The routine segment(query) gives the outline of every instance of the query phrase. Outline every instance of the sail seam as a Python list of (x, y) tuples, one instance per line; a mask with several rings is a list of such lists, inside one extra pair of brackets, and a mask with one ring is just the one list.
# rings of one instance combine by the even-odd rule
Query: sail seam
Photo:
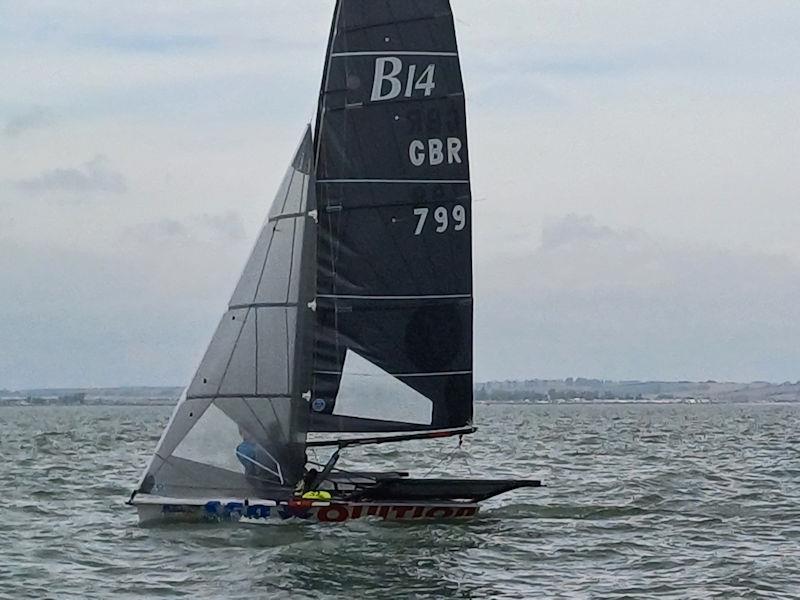
[(397, 183), (401, 184), (405, 183), (418, 184), (470, 184), (469, 180), (459, 179), (425, 179), (421, 180), (417, 179), (319, 179), (316, 183), (325, 184), (352, 183), (383, 183), (392, 184)]
[(299, 303), (290, 303), (254, 303), (231, 305), (228, 310), (235, 310), (253, 308), (295, 308), (299, 306)]
[(332, 58), (359, 56), (430, 56), (453, 57), (458, 57), (458, 52), (428, 51), (356, 51), (354, 52), (340, 52), (331, 54)]
[(281, 220), (301, 218), (302, 217), (307, 217), (307, 214), (303, 212), (298, 212), (296, 213), (290, 213), (280, 214), (273, 217), (269, 218), (268, 222), (273, 223)]
[[(462, 371), (436, 372), (426, 373), (419, 372), (417, 373), (387, 373), (393, 377), (398, 378), (427, 377), (435, 377), (461, 375), (467, 375), (472, 374), (473, 370), (464, 370)], [(344, 375), (345, 371), (315, 371), (315, 374), (324, 375)], [(381, 377), (381, 375), (376, 375), (353, 373), (348, 372), (347, 375), (359, 377)]]
[(329, 299), (380, 300), (405, 300), (428, 299), (472, 299), (472, 294), (436, 295), (417, 295), (397, 296), (343, 295), (319, 294), (317, 298)]

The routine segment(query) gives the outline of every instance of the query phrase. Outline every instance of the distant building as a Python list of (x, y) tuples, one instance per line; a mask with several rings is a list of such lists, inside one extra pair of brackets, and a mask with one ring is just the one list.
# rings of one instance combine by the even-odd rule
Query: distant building
[(84, 404), (85, 402), (86, 393), (80, 392), (66, 395), (62, 395), (58, 397), (58, 403), (68, 405), (80, 404)]

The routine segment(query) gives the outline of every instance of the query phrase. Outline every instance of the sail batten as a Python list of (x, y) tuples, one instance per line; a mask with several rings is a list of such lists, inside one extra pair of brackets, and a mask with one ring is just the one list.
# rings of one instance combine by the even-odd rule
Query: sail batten
[(452, 57), (458, 57), (458, 52), (417, 51), (408, 51), (372, 51), (340, 52), (334, 53), (330, 56), (333, 58), (340, 58), (364, 56), (429, 56)]

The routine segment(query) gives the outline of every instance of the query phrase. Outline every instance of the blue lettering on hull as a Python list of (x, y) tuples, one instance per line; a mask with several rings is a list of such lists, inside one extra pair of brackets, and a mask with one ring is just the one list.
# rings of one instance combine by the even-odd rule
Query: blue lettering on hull
[(215, 520), (229, 520), (238, 521), (243, 517), (253, 519), (268, 519), (271, 515), (271, 507), (263, 505), (246, 504), (239, 502), (232, 502), (224, 504), (218, 501), (213, 501), (207, 503), (204, 507), (204, 514), (209, 518)]

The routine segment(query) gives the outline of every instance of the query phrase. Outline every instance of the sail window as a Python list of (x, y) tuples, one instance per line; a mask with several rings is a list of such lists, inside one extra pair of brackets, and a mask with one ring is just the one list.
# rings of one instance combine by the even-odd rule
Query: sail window
[(244, 473), (244, 468), (241, 462), (237, 459), (236, 450), (243, 438), (236, 423), (231, 420), (225, 413), (212, 404), (206, 411), (180, 443), (173, 452), (173, 456), (232, 471)]
[(346, 356), (340, 385), (333, 414), (339, 416), (353, 417), (429, 426), (432, 422), (432, 402), (423, 395), (352, 350), (348, 350)]

